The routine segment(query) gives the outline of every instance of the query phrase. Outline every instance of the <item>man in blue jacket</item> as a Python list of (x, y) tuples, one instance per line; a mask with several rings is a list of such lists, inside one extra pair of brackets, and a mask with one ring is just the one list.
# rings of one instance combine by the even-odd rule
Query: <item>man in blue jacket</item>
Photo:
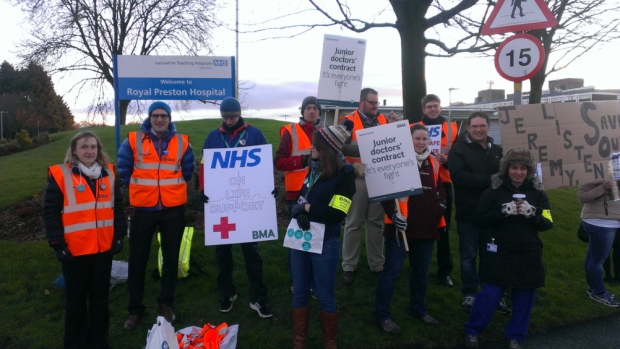
[(194, 155), (187, 135), (177, 134), (175, 126), (171, 121), (171, 110), (168, 104), (159, 101), (151, 104), (148, 110), (148, 116), (142, 124), (140, 131), (128, 133), (128, 137), (121, 145), (117, 158), (118, 173), (124, 185), (129, 188), (129, 199), (132, 209), (131, 216), (128, 278), (129, 300), (129, 316), (124, 324), (124, 330), (131, 331), (137, 326), (144, 314), (146, 308), (142, 303), (144, 292), (145, 274), (154, 233), (159, 229), (161, 233), (161, 245), (163, 261), (160, 291), (158, 297), (159, 313), (172, 323), (177, 318), (171, 308), (173, 303), (177, 280), (177, 268), (181, 243), (185, 225), (184, 213), (187, 200), (187, 182), (191, 179), (194, 169)]
[[(220, 111), (223, 121), (219, 127), (208, 134), (202, 149), (212, 149), (231, 148), (262, 145), (267, 144), (265, 137), (259, 129), (246, 123), (241, 116), (241, 106), (237, 99), (227, 96), (220, 105)], [(273, 315), (266, 305), (267, 290), (263, 282), (263, 260), (258, 251), (258, 242), (250, 242), (240, 244), (245, 261), (246, 273), (249, 280), (249, 290), (250, 308), (256, 311), (261, 318), (269, 318)], [(220, 306), (220, 312), (226, 313), (232, 310), (233, 303), (237, 298), (237, 291), (233, 279), (233, 271), (234, 265), (232, 251), (232, 244), (218, 245), (215, 248), (218, 267), (217, 286), (221, 295)], [(203, 175), (199, 175), (200, 188), (204, 193)], [(203, 193), (203, 201), (208, 204), (208, 198)], [(272, 194), (277, 195), (275, 188)]]

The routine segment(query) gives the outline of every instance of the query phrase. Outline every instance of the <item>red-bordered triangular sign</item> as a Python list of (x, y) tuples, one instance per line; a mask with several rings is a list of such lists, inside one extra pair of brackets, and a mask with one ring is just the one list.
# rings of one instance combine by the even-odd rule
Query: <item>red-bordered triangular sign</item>
[(480, 34), (486, 35), (499, 34), (510, 32), (515, 32), (538, 29), (549, 28), (554, 26), (558, 23), (553, 14), (549, 9), (544, 0), (498, 0), (488, 19), (485, 23)]

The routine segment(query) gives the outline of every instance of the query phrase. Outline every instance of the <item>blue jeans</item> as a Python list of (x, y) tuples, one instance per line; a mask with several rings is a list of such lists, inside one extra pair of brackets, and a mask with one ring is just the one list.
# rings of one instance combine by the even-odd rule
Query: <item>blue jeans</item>
[(457, 221), (457, 229), (459, 236), (460, 264), (461, 264), (461, 276), (462, 292), (463, 296), (473, 296), (476, 292), (480, 283), (480, 281), (477, 266), (477, 261), (478, 251), (481, 244), (482, 233), (482, 229), (478, 224), (471, 222)]
[(320, 307), (326, 313), (336, 313), (335, 288), (335, 284), (336, 272), (340, 256), (340, 237), (335, 237), (323, 241), (323, 249), (321, 254), (312, 253), (293, 249), (290, 250), (291, 264), (291, 269), (294, 287), (293, 296), (293, 302), (292, 306), (295, 308), (302, 308), (309, 305), (309, 294), (311, 282), (311, 271), (312, 269), (315, 285), (314, 291), (318, 299)]
[(380, 275), (376, 291), (375, 302), (376, 311), (375, 314), (375, 321), (380, 322), (391, 318), (390, 305), (394, 293), (395, 283), (403, 268), (403, 263), (408, 253), (411, 270), (410, 281), (410, 312), (412, 316), (421, 317), (426, 316), (425, 297), (429, 266), (433, 251), (434, 240), (408, 240), (409, 248), (409, 252), (405, 251), (404, 243), (400, 240), (400, 247), (394, 238), (385, 238), (385, 259), (384, 268)]
[(606, 292), (603, 282), (603, 263), (611, 251), (617, 228), (608, 228), (592, 225), (582, 221), (583, 228), (589, 236), (589, 242), (584, 264), (585, 273), (588, 286), (592, 289), (595, 294), (599, 295)]
[[(500, 302), (505, 291), (504, 287), (487, 283), (483, 283), (481, 291), (476, 294), (474, 304), (467, 323), (464, 328), (466, 333), (473, 336), (478, 336), (490, 322), (496, 309)], [(530, 318), (535, 299), (536, 289), (526, 290), (511, 289), (511, 295), (512, 313), (509, 321), (506, 326), (505, 333), (505, 337), (509, 339), (516, 339), (520, 344), (524, 341), (529, 325)]]

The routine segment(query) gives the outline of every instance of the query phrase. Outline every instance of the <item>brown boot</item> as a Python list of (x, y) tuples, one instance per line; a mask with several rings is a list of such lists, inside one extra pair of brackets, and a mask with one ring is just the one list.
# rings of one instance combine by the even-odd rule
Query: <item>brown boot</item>
[(298, 308), (292, 307), (293, 323), (293, 349), (304, 349), (306, 341), (308, 331), (309, 321), (309, 307), (307, 306), (302, 308)]
[(323, 335), (323, 340), (325, 349), (337, 349), (337, 344), (336, 337), (337, 331), (338, 313), (326, 313), (322, 311), (320, 312), (321, 319), (321, 323)]

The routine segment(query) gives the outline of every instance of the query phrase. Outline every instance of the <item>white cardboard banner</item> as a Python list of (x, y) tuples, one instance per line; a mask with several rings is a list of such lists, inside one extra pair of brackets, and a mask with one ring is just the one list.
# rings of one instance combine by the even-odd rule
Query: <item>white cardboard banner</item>
[(424, 125), (428, 131), (428, 140), (429, 138), (428, 146), (432, 154), (438, 154), (441, 150), (441, 139), (442, 125)]
[(321, 100), (352, 102), (358, 102), (362, 83), (364, 63), (366, 47), (366, 40), (355, 38), (330, 35), (325, 34), (324, 37), (322, 59), (317, 98)]
[(384, 125), (356, 131), (362, 163), (366, 165), (365, 179), (368, 190), (369, 200), (373, 202), (382, 201), (394, 198), (420, 194), (422, 189), (416, 158), (408, 122), (403, 120)]
[(204, 187), (205, 195), (209, 197), (209, 202), (204, 205), (205, 215), (205, 245), (219, 245), (272, 240), (278, 240), (276, 204), (275, 199), (271, 193), (274, 188), (272, 144), (258, 146), (215, 149), (204, 149)]

